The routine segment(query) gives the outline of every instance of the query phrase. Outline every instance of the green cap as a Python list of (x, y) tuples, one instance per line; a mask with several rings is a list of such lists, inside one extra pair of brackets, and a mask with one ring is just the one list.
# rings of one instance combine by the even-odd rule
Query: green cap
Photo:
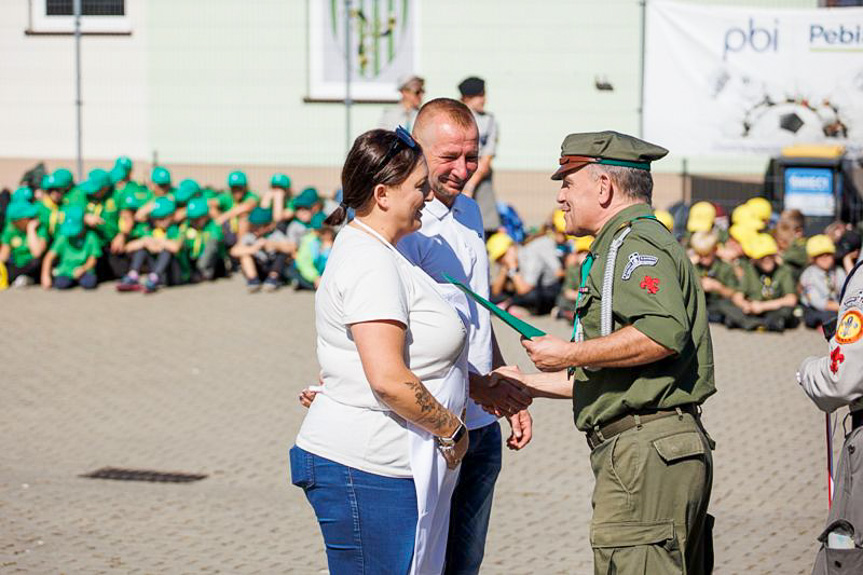
[(90, 180), (85, 180), (78, 185), (77, 188), (82, 191), (88, 196), (94, 195), (94, 194), (101, 189), (95, 183)]
[(209, 211), (209, 209), (206, 198), (200, 197), (194, 197), (188, 202), (187, 209), (187, 219), (195, 219), (207, 215)]
[(176, 209), (176, 205), (174, 201), (167, 197), (160, 197), (155, 200), (155, 206), (150, 213), (150, 217), (157, 219), (164, 218), (172, 215)]
[(41, 189), (46, 190), (52, 190), (55, 186), (53, 177), (49, 174), (45, 174), (42, 178), (40, 185)]
[(200, 193), (200, 186), (195, 180), (189, 179), (185, 179), (180, 182), (174, 196), (178, 204), (184, 205)]
[(33, 190), (26, 186), (17, 188), (11, 197), (11, 202), (32, 202), (33, 198)]
[(294, 208), (310, 208), (319, 202), (320, 200), (317, 190), (313, 187), (307, 187), (294, 199)]
[(551, 180), (561, 180), (568, 173), (585, 165), (592, 163), (625, 167), (650, 171), (650, 164), (668, 154), (666, 149), (634, 137), (613, 131), (578, 133), (567, 135), (561, 146), (560, 168), (552, 175)]
[(325, 220), (327, 216), (322, 212), (318, 212), (311, 218), (310, 223), (310, 227), (313, 229), (318, 230), (322, 228)]
[(54, 188), (64, 188), (71, 187), (74, 183), (74, 177), (69, 169), (61, 168), (54, 171), (52, 176)]
[(235, 171), (230, 173), (228, 177), (227, 182), (228, 187), (242, 187), (247, 186), (247, 177), (245, 173), (241, 171)]
[(38, 210), (35, 205), (27, 201), (13, 201), (7, 206), (6, 215), (7, 219), (11, 221), (33, 218), (37, 216)]
[(115, 163), (115, 167), (122, 167), (126, 173), (130, 172), (133, 166), (133, 162), (129, 157), (125, 156), (121, 156), (116, 159)]
[(83, 213), (74, 213), (70, 211), (67, 211), (59, 230), (60, 234), (67, 237), (75, 237), (81, 234), (84, 230)]
[(270, 183), (271, 187), (277, 188), (281, 188), (286, 190), (291, 187), (291, 181), (290, 177), (284, 174), (278, 173), (272, 176)]
[(272, 222), (272, 210), (259, 207), (255, 207), (251, 212), (249, 216), (249, 223), (256, 225), (264, 225), (268, 224)]
[(116, 165), (109, 171), (109, 177), (112, 183), (112, 184), (116, 184), (125, 179), (128, 174), (128, 170), (120, 165)]
[(102, 169), (97, 169), (90, 171), (88, 178), (95, 189), (95, 191), (101, 190), (103, 188), (110, 187), (112, 184), (111, 178), (108, 172)]
[(157, 185), (171, 185), (171, 176), (170, 171), (163, 167), (158, 166), (152, 169), (151, 178), (152, 182)]
[(121, 209), (137, 210), (143, 205), (147, 198), (147, 191), (139, 185), (133, 182), (125, 188), (121, 203)]

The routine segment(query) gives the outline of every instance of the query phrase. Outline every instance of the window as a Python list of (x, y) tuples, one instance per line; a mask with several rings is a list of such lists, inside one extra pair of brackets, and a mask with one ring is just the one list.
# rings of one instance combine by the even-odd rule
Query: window
[[(82, 13), (81, 24), (81, 31), (85, 34), (131, 34), (131, 23), (127, 10), (128, 0), (80, 0)], [(30, 24), (27, 34), (73, 34), (75, 30), (74, 5), (74, 0), (29, 0), (30, 10)]]

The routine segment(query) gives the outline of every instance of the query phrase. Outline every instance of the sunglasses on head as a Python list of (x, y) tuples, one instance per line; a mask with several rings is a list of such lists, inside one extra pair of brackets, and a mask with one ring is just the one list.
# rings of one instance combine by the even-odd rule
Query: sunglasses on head
[(401, 126), (398, 126), (394, 132), (397, 137), (384, 157), (377, 171), (379, 171), (385, 167), (400, 150), (400, 144), (403, 144), (412, 150), (416, 150), (419, 146), (407, 130)]

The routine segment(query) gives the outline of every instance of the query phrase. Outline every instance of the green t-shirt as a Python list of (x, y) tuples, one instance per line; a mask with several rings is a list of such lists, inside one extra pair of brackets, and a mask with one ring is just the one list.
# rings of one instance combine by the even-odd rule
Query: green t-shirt
[(109, 244), (119, 231), (119, 219), (121, 200), (121, 193), (117, 192), (112, 192), (100, 202), (90, 202), (87, 206), (87, 212), (102, 218), (104, 223), (93, 228), (97, 233), (102, 244)]
[(801, 239), (796, 239), (781, 255), (783, 264), (789, 267), (792, 274), (792, 278), (796, 284), (800, 276), (809, 263), (805, 245), (805, 240)]
[[(11, 249), (10, 259), (13, 264), (20, 267), (25, 265), (31, 261), (33, 257), (27, 244), (27, 232), (19, 230), (11, 221), (6, 223), (1, 237), (0, 235), (0, 244), (5, 245), (9, 245)], [(47, 233), (43, 225), (39, 225), (36, 233), (39, 238), (47, 239)]]
[(78, 186), (74, 186), (69, 192), (64, 195), (62, 202), (64, 206), (77, 205), (86, 206), (89, 200), (86, 190)]
[[(120, 210), (127, 210), (133, 217), (136, 211), (154, 198), (154, 194), (150, 190), (142, 186), (130, 181), (118, 195), (119, 205)], [(146, 236), (149, 227), (148, 222), (139, 222), (135, 221), (130, 230), (119, 230), (127, 233), (129, 239), (135, 239)]]
[[(717, 280), (723, 285), (732, 289), (737, 289), (737, 278), (731, 265), (723, 261), (716, 256), (710, 267), (705, 267), (698, 264), (695, 265), (695, 270), (700, 278), (709, 277)], [(707, 303), (711, 304), (723, 298), (719, 293), (705, 293)]]
[(186, 223), (181, 224), (172, 224), (166, 229), (156, 228), (149, 225), (144, 235), (147, 237), (166, 238), (169, 240), (181, 240), (181, 248), (175, 256), (180, 265), (181, 275), (181, 281), (187, 281), (190, 275), (189, 255), (186, 242)]
[(57, 264), (53, 272), (55, 276), (72, 277), (74, 270), (85, 264), (89, 257), (99, 258), (102, 254), (102, 250), (99, 238), (96, 232), (87, 230), (83, 235), (72, 238), (62, 235), (58, 236), (50, 248), (56, 255)]
[(778, 265), (771, 274), (766, 274), (756, 268), (753, 263), (743, 266), (743, 275), (738, 288), (749, 301), (767, 301), (780, 298), (790, 293), (796, 293), (796, 286), (791, 269), (785, 265)]
[[(230, 191), (225, 191), (210, 197), (215, 197), (218, 201), (218, 208), (220, 212), (225, 212), (231, 209), (237, 205)], [(239, 203), (240, 204), (244, 203), (250, 200), (254, 200), (256, 204), (260, 202), (260, 199), (258, 195), (251, 191), (247, 191), (242, 198)]]
[(223, 255), (224, 247), (224, 236), (222, 228), (210, 219), (201, 230), (188, 226), (185, 231), (184, 236), (184, 241), (185, 247), (189, 255), (193, 259), (197, 259), (202, 255), (205, 245), (212, 240), (218, 241), (220, 246), (220, 255)]
[(631, 325), (646, 336), (674, 352), (671, 356), (649, 364), (626, 368), (574, 369), (573, 405), (575, 424), (583, 432), (638, 410), (669, 409), (688, 404), (700, 404), (715, 392), (713, 356), (705, 300), (698, 276), (682, 247), (660, 222), (649, 219), (653, 211), (645, 204), (637, 204), (623, 209), (605, 224), (591, 247), (594, 261), (576, 311), (582, 326), (585, 341), (601, 337), (601, 292), (608, 253), (613, 240), (631, 221), (631, 230), (619, 249), (613, 276), (612, 332)]
[(58, 227), (62, 222), (61, 210), (55, 203), (48, 198), (44, 198), (37, 204), (38, 216), (41, 225), (46, 231), (47, 235), (53, 237), (58, 232)]

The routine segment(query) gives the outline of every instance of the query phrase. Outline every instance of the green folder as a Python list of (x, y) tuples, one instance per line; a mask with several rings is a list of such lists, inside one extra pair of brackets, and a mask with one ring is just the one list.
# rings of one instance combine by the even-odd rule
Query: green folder
[(445, 279), (460, 289), (468, 296), (487, 309), (510, 327), (527, 339), (544, 336), (546, 333), (516, 317), (474, 292), (468, 287), (447, 274), (442, 274)]

